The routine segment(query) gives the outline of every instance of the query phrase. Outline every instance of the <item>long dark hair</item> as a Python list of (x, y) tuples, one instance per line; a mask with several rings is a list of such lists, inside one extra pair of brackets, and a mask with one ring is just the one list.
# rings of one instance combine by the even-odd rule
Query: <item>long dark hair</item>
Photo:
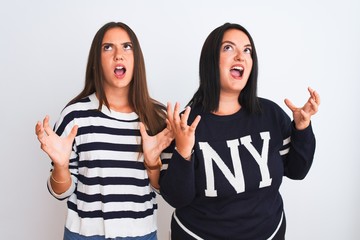
[(229, 23), (225, 23), (212, 31), (207, 38), (202, 48), (199, 65), (199, 70), (200, 82), (199, 87), (188, 104), (190, 107), (201, 106), (202, 111), (209, 112), (218, 110), (220, 94), (220, 73), (219, 66), (220, 50), (224, 34), (228, 29), (237, 29), (245, 33), (249, 38), (252, 48), (252, 53), (251, 55), (253, 62), (252, 70), (246, 85), (239, 96), (239, 103), (244, 109), (251, 113), (259, 112), (260, 110), (257, 94), (258, 63), (255, 45), (249, 32), (242, 26), (238, 24)]
[(84, 89), (73, 99), (68, 104), (68, 105), (72, 104), (93, 93), (96, 92), (99, 102), (98, 111), (104, 105), (110, 109), (103, 86), (104, 78), (101, 62), (101, 55), (102, 43), (105, 33), (110, 29), (118, 27), (124, 29), (128, 34), (132, 43), (134, 55), (134, 65), (133, 78), (130, 83), (129, 94), (129, 102), (131, 106), (138, 115), (140, 119), (147, 127), (150, 134), (155, 134), (162, 130), (165, 126), (166, 110), (166, 106), (151, 98), (148, 91), (144, 59), (140, 45), (136, 35), (130, 27), (121, 22), (109, 22), (100, 28), (94, 37), (90, 48), (86, 70), (85, 83)]

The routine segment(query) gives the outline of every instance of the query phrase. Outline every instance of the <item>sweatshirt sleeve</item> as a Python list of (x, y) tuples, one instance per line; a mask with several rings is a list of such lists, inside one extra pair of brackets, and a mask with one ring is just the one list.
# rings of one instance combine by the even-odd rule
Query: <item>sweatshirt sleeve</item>
[(312, 125), (310, 124), (306, 129), (302, 130), (296, 130), (295, 126), (293, 121), (290, 126), (291, 130), (291, 136), (287, 142), (288, 143), (284, 142), (284, 144), (288, 144), (288, 152), (283, 156), (284, 164), (284, 175), (291, 179), (298, 180), (304, 179), (309, 171), (312, 164), (315, 151), (315, 147), (316, 143), (314, 134), (312, 130)]
[(194, 155), (193, 153), (190, 161), (186, 160), (175, 150), (174, 150), (167, 169), (161, 171), (160, 180), (160, 191), (162, 196), (172, 207), (177, 208), (190, 204), (195, 197), (195, 182), (194, 159)]

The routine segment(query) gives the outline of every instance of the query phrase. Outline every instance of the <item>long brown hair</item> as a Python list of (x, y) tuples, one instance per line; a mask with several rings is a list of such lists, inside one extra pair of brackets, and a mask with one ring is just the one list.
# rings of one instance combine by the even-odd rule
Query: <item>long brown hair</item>
[(147, 85), (144, 59), (140, 45), (136, 35), (130, 27), (121, 22), (109, 22), (99, 29), (93, 39), (89, 53), (87, 66), (86, 69), (85, 84), (84, 89), (73, 99), (68, 104), (68, 105), (72, 104), (95, 92), (96, 92), (99, 100), (98, 110), (100, 110), (103, 104), (110, 109), (103, 86), (104, 78), (101, 62), (101, 51), (103, 38), (106, 32), (110, 29), (118, 27), (124, 29), (128, 34), (132, 43), (134, 55), (134, 65), (133, 78), (130, 83), (129, 94), (129, 102), (131, 106), (138, 115), (141, 122), (143, 122), (147, 127), (150, 135), (154, 135), (160, 131), (165, 127), (166, 109), (164, 105), (150, 97)]

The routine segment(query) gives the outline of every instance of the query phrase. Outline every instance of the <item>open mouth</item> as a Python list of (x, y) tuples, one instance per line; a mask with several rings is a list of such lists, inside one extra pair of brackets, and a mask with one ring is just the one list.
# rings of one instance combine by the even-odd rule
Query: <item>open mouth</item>
[(114, 72), (116, 76), (120, 77), (124, 75), (126, 71), (126, 68), (122, 66), (117, 66), (114, 71)]
[(231, 68), (230, 71), (231, 75), (235, 78), (242, 77), (244, 72), (244, 68), (240, 66), (235, 66)]

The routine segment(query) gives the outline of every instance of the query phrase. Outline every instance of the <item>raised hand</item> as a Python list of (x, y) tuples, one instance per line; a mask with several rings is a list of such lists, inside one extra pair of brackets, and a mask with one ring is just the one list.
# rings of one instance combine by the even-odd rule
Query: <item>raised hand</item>
[(167, 126), (167, 127), (160, 132), (154, 136), (149, 136), (143, 123), (140, 123), (140, 131), (142, 138), (143, 151), (144, 155), (144, 159), (146, 166), (150, 167), (150, 168), (154, 167), (155, 168), (161, 165), (160, 158), (159, 158), (162, 151), (167, 147), (168, 147), (174, 138), (172, 130), (168, 120), (166, 120)]
[(50, 157), (54, 164), (60, 166), (64, 167), (68, 166), (69, 162), (70, 155), (72, 150), (72, 145), (78, 129), (77, 125), (74, 126), (68, 136), (64, 138), (59, 137), (52, 129), (49, 125), (49, 116), (46, 116), (43, 121), (44, 122), (38, 121), (35, 127), (35, 132), (39, 141), (41, 145), (41, 149)]
[(195, 142), (195, 131), (197, 126), (200, 121), (201, 117), (197, 116), (189, 127), (188, 123), (188, 119), (191, 109), (188, 105), (185, 110), (184, 113), (180, 115), (179, 108), (180, 110), (180, 105), (177, 101), (174, 108), (174, 112), (172, 114), (172, 108), (171, 103), (168, 103), (168, 120), (170, 124), (175, 137), (176, 147), (179, 154), (187, 160), (190, 160), (191, 153)]
[(303, 107), (299, 108), (294, 105), (290, 100), (286, 99), (285, 98), (285, 103), (291, 111), (292, 111), (296, 129), (301, 130), (302, 130), (308, 127), (310, 123), (311, 117), (313, 115), (317, 113), (319, 105), (320, 105), (320, 97), (318, 93), (314, 90), (308, 86), (308, 90), (310, 94), (310, 96), (308, 100)]

